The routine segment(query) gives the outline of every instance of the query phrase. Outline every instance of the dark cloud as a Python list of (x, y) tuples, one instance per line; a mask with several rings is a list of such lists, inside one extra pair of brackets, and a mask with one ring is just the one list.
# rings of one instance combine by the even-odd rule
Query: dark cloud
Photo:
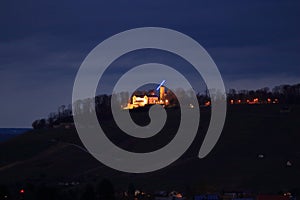
[(61, 104), (67, 104), (71, 102), (72, 85), (77, 71), (85, 56), (100, 42), (112, 35), (128, 29), (145, 26), (156, 26), (174, 29), (182, 32), (192, 37), (207, 49), (223, 74), (227, 88), (233, 87), (244, 88), (257, 88), (285, 83), (293, 83), (300, 80), (300, 61), (299, 57), (300, 49), (300, 31), (298, 26), (300, 2), (291, 0), (285, 1), (268, 0), (264, 1), (205, 1), (142, 1), (138, 0), (100, 1), (73, 1), (69, 0), (53, 1), (40, 1), (36, 0), (24, 1), (2, 1), (0, 9), (0, 24), (1, 28), (0, 43), (0, 81), (1, 101), (0, 127), (19, 126), (29, 126), (33, 119), (44, 116)]

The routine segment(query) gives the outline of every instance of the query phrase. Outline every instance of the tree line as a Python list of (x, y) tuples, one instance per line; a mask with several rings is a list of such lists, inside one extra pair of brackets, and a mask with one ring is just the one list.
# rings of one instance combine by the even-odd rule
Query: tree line
[[(32, 127), (35, 129), (52, 128), (61, 127), (69, 125), (73, 123), (73, 113), (79, 114), (87, 112), (95, 111), (99, 120), (105, 120), (112, 119), (111, 104), (113, 103), (121, 106), (120, 108), (130, 102), (129, 93), (122, 92), (118, 94), (109, 95), (105, 94), (101, 95), (97, 95), (94, 99), (88, 99), (80, 100), (76, 101), (73, 105), (73, 111), (72, 109), (72, 105), (67, 105), (69, 106), (62, 105), (58, 107), (57, 112), (53, 112), (46, 118), (36, 120), (32, 123)], [(241, 90), (229, 89), (227, 96), (227, 100), (230, 105), (230, 101), (242, 101), (240, 102), (252, 101), (255, 99), (259, 99), (260, 102), (268, 102), (268, 99), (275, 100), (276, 98), (277, 103), (289, 105), (294, 104), (300, 104), (300, 84), (288, 85), (287, 84), (283, 85), (277, 86), (272, 89), (266, 87), (256, 90)], [(199, 103), (199, 105), (205, 105), (206, 102), (210, 101), (211, 98), (224, 98), (218, 91), (210, 90), (214, 93), (210, 95), (207, 89), (204, 93), (199, 93), (196, 95)], [(178, 106), (178, 101), (174, 93), (170, 89), (166, 93), (166, 97), (170, 103), (170, 107), (174, 107)], [(182, 89), (176, 92), (184, 96), (191, 96), (191, 91), (186, 91)], [(134, 94), (145, 95), (149, 94), (149, 91), (139, 91)], [(113, 95), (115, 95), (113, 99), (116, 101), (112, 102)]]
[(266, 87), (256, 90), (243, 90), (237, 91), (234, 89), (230, 89), (227, 95), (227, 97), (228, 101), (233, 100), (239, 100), (244, 101), (248, 99), (249, 100), (258, 99), (262, 102), (267, 102), (269, 98), (273, 100), (277, 98), (278, 103), (283, 104), (291, 105), (294, 104), (300, 104), (300, 84), (290, 85), (285, 84), (285, 85), (276, 86), (272, 89)]

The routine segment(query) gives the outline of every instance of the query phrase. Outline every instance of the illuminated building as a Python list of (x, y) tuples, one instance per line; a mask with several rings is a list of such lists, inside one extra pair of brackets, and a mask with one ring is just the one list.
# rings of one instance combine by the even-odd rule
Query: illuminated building
[(154, 96), (148, 96), (148, 104), (157, 104), (159, 101), (158, 96), (152, 95)]
[(146, 105), (147, 103), (148, 105), (148, 96), (144, 95), (145, 96), (138, 96), (134, 95), (132, 98), (132, 104), (135, 106), (142, 107)]
[(165, 99), (165, 87), (163, 86), (161, 86), (159, 90), (160, 95), (159, 93), (160, 99), (160, 101), (164, 101)]
[(154, 91), (150, 91), (149, 94), (145, 95), (133, 95), (131, 100), (131, 104), (130, 101), (125, 108), (124, 106), (123, 109), (132, 109), (140, 107), (143, 107), (147, 105), (151, 105), (158, 104), (166, 106), (164, 105), (169, 105), (169, 101), (165, 98), (166, 94), (165, 93), (165, 88), (164, 86), (160, 86), (159, 89), (159, 96), (155, 95), (155, 93)]

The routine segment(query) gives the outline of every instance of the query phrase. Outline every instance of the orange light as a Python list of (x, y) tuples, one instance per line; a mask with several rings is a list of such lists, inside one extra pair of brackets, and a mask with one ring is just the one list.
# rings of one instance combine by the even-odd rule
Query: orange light
[(183, 197), (182, 194), (179, 193), (174, 196), (177, 198), (182, 198)]
[(241, 102), (241, 100), (238, 100), (239, 105)]
[(233, 104), (234, 104), (234, 100), (230, 100), (230, 103)]

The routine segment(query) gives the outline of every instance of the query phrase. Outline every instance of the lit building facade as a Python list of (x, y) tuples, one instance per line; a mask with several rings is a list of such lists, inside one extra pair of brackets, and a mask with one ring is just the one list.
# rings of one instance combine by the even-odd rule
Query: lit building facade
[(166, 94), (165, 93), (165, 87), (163, 86), (161, 86), (159, 90), (159, 96), (155, 95), (155, 93), (154, 92), (150, 92), (150, 94), (146, 95), (133, 95), (131, 99), (131, 103), (128, 103), (128, 105), (122, 109), (132, 109), (140, 107), (143, 107), (147, 105), (155, 105), (153, 104), (168, 105), (169, 103), (169, 101), (165, 99)]

